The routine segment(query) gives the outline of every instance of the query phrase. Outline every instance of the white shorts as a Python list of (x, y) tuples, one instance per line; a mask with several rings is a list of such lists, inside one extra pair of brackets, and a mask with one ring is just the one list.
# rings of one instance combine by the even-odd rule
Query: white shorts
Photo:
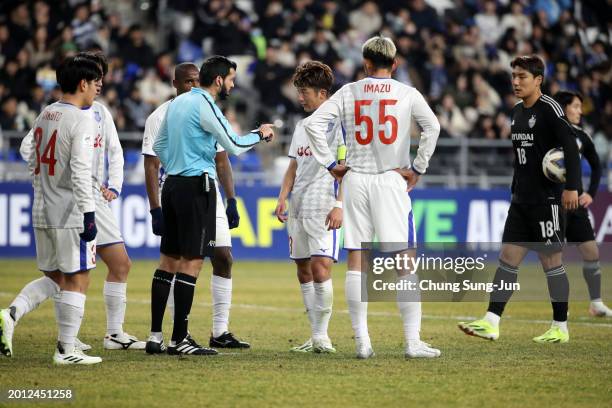
[(287, 227), (289, 238), (289, 242), (290, 258), (295, 260), (308, 259), (314, 256), (328, 257), (336, 261), (338, 260), (340, 235), (340, 230), (332, 230), (328, 231), (325, 223), (325, 219), (297, 219), (289, 218)]
[(96, 238), (98, 248), (99, 247), (103, 247), (124, 242), (119, 228), (113, 212), (108, 202), (101, 197), (96, 199), (96, 209), (95, 211), (96, 225), (98, 232)]
[(374, 242), (376, 238), (381, 244), (381, 251), (398, 251), (413, 247), (416, 243), (416, 231), (413, 218), (410, 198), (407, 192), (407, 183), (400, 174), (392, 170), (381, 174), (366, 174), (350, 171), (343, 177), (343, 201), (344, 249), (357, 250), (362, 249), (362, 243)]
[(216, 222), (216, 228), (215, 247), (232, 247), (231, 238), (229, 226), (225, 207), (223, 203), (223, 199), (219, 191), (218, 182), (216, 184), (215, 182), (217, 195)]
[(37, 259), (37, 264), (40, 271), (47, 272), (60, 271), (64, 273), (74, 273), (95, 268), (96, 264), (96, 240), (86, 242), (81, 240), (79, 234), (81, 230), (76, 228), (64, 229), (52, 229), (34, 228)]

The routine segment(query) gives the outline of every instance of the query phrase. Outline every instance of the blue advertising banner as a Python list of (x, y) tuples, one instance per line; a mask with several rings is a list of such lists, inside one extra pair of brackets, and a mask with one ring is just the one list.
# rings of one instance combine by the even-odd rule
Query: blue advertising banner
[[(435, 189), (424, 189), (411, 192), (418, 242), (500, 242), (509, 204), (509, 191), (505, 189), (489, 190), (466, 189), (460, 190)], [(241, 216), (239, 228), (232, 230), (234, 256), (240, 259), (288, 259), (288, 240), (285, 228), (273, 214), (277, 200), (278, 188), (264, 187), (238, 187), (238, 209)], [(28, 183), (0, 183), (0, 257), (35, 257), (35, 245), (31, 222), (32, 188)], [(159, 237), (152, 235), (148, 203), (144, 186), (126, 185), (120, 197), (111, 204), (119, 223), (130, 257), (135, 258), (158, 258)], [(594, 204), (589, 208), (598, 242), (612, 241), (612, 193), (600, 192)]]

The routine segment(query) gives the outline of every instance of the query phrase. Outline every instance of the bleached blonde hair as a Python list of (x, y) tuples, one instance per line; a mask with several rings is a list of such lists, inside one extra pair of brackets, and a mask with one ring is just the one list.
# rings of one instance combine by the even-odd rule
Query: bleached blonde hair
[(376, 36), (367, 40), (362, 47), (362, 57), (372, 62), (376, 68), (390, 68), (393, 64), (397, 50), (395, 45), (390, 38), (382, 36)]

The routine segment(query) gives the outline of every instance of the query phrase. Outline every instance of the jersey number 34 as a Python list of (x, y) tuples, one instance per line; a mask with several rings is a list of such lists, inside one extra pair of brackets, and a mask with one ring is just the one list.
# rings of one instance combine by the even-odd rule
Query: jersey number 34
[[(360, 127), (364, 122), (366, 126), (366, 132), (365, 137), (360, 130), (355, 131), (355, 136), (358, 143), (362, 145), (367, 145), (371, 143), (373, 139), (374, 127), (374, 122), (371, 116), (367, 115), (361, 113), (361, 106), (370, 106), (374, 100), (355, 100), (355, 126)], [(386, 106), (396, 104), (398, 100), (382, 99), (378, 101), (379, 105), (378, 125), (389, 122), (391, 126), (391, 135), (386, 135), (385, 130), (379, 130), (378, 135), (381, 143), (389, 145), (393, 143), (397, 139), (398, 127), (398, 122), (396, 116), (385, 114)]]
[(55, 147), (57, 135), (57, 130), (54, 130), (45, 148), (41, 157), (40, 151), (42, 140), (43, 130), (39, 127), (35, 129), (34, 136), (36, 143), (36, 162), (35, 175), (38, 175), (40, 172), (40, 164), (43, 163), (48, 165), (48, 176), (54, 176), (54, 168), (57, 161), (55, 158)]

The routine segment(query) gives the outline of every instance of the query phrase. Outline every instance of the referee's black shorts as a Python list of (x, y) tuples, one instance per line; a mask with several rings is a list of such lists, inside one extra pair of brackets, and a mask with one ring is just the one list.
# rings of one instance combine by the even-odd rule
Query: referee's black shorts
[(163, 187), (161, 200), (164, 225), (164, 231), (161, 241), (160, 252), (166, 255), (174, 255), (189, 258), (197, 258), (212, 257), (214, 252), (216, 231), (216, 195), (215, 180), (205, 173), (200, 176), (189, 177), (177, 176), (168, 176)]

